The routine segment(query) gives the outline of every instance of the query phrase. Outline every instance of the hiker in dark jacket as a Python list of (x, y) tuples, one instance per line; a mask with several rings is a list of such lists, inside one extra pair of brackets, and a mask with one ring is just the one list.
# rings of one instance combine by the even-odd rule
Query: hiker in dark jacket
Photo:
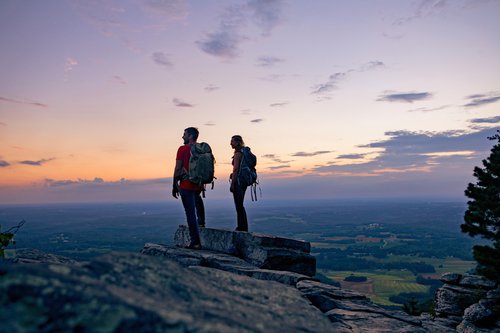
[(199, 232), (199, 227), (205, 227), (205, 216), (204, 205), (200, 194), (203, 189), (203, 187), (190, 181), (185, 177), (189, 170), (189, 161), (191, 154), (191, 146), (195, 144), (199, 135), (199, 131), (193, 127), (185, 128), (182, 138), (185, 144), (179, 147), (177, 152), (175, 169), (174, 169), (172, 194), (174, 198), (178, 198), (179, 192), (185, 210), (189, 231), (191, 241), (188, 248), (195, 249), (200, 249), (201, 247)]
[(247, 186), (242, 184), (238, 181), (239, 167), (240, 169), (242, 158), (242, 154), (241, 150), (245, 145), (243, 140), (240, 135), (234, 135), (231, 139), (230, 145), (234, 149), (234, 153), (232, 161), (233, 169), (230, 179), (231, 182), (230, 189), (233, 195), (236, 210), (237, 214), (237, 226), (236, 231), (248, 231), (248, 223), (247, 218), (246, 211), (244, 207), (244, 199)]

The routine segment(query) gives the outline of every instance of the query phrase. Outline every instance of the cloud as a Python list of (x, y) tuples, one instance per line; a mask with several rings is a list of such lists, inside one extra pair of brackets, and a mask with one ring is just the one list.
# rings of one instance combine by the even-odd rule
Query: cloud
[(64, 66), (64, 71), (67, 73), (71, 71), (78, 65), (78, 61), (75, 59), (71, 57), (67, 57)]
[(175, 106), (180, 107), (194, 107), (194, 105), (190, 103), (189, 103), (177, 98), (175, 98), (171, 101), (173, 102)]
[(410, 112), (430, 112), (439, 111), (450, 107), (450, 105), (446, 105), (442, 106), (433, 108), (427, 108), (425, 107), (408, 110)]
[(10, 163), (4, 160), (0, 160), (0, 168), (6, 167), (10, 165)]
[(155, 12), (166, 17), (170, 19), (184, 19), (189, 14), (187, 0), (148, 0), (144, 2), (144, 7), (148, 10)]
[(469, 120), (469, 122), (477, 124), (478, 123), (483, 124), (481, 123), (493, 124), (500, 123), (500, 116), (495, 116), (497, 117), (483, 118), (478, 118)]
[(269, 56), (262, 56), (257, 59), (257, 66), (262, 67), (271, 67), (282, 62), (284, 62), (284, 60), (280, 58)]
[(155, 63), (161, 66), (168, 67), (172, 67), (173, 65), (170, 61), (165, 53), (161, 52), (155, 52), (152, 54), (152, 58)]
[(264, 121), (264, 119), (258, 118), (259, 119), (254, 119), (249, 122), (255, 123), (259, 123)]
[(470, 100), (467, 104), (463, 105), (468, 108), (473, 107), (477, 107), (489, 104), (495, 103), (499, 101), (500, 101), (500, 93), (491, 93), (487, 94), (477, 94), (468, 96), (467, 99), (471, 99)]
[(220, 89), (221, 88), (213, 84), (210, 84), (203, 89), (208, 92), (212, 92)]
[(333, 151), (318, 151), (314, 152), (297, 152), (291, 155), (291, 156), (300, 157), (309, 157), (316, 156), (318, 155), (331, 153)]
[(268, 167), (268, 169), (272, 170), (276, 170), (281, 169), (288, 168), (291, 166), (287, 164), (284, 165), (281, 165)]
[(337, 88), (337, 83), (341, 80), (345, 78), (347, 74), (339, 72), (334, 74), (330, 75), (327, 82), (316, 85), (313, 89), (313, 94), (325, 94), (330, 92)]
[(340, 155), (336, 158), (339, 159), (360, 159), (364, 158), (367, 154), (343, 154), (345, 155)]
[(353, 73), (360, 73), (377, 69), (385, 67), (385, 64), (381, 61), (376, 61), (371, 61), (360, 66), (360, 67), (353, 69), (349, 69), (343, 72), (338, 72), (330, 75), (326, 82), (314, 85), (312, 89), (312, 94), (317, 95), (328, 98), (330, 93), (334, 90), (338, 88), (338, 83), (348, 78)]
[(208, 126), (216, 126), (216, 124), (210, 121), (211, 122), (207, 122), (203, 125)]
[(396, 93), (389, 93), (387, 92), (380, 96), (377, 100), (378, 101), (397, 102), (401, 102), (412, 103), (416, 101), (425, 100), (430, 98), (434, 95), (428, 92), (418, 92)]
[(285, 106), (289, 104), (289, 102), (282, 102), (278, 103), (273, 103), (268, 106), (275, 108), (273, 107), (281, 107)]
[(41, 166), (46, 163), (55, 159), (56, 158), (50, 158), (48, 159), (43, 159), (35, 161), (33, 160), (27, 160), (19, 161), (18, 164), (28, 165), (33, 166)]
[(252, 0), (241, 4), (226, 7), (221, 19), (219, 23), (219, 27), (213, 32), (207, 33), (205, 37), (195, 43), (205, 53), (215, 56), (228, 59), (237, 57), (240, 53), (239, 47), (241, 42), (248, 39), (244, 35), (243, 30), (250, 21), (261, 31), (261, 35), (266, 36), (270, 35), (271, 31), (281, 22), (282, 0)]
[(208, 34), (205, 40), (196, 42), (200, 49), (205, 52), (211, 55), (226, 58), (235, 58), (238, 54), (238, 46), (241, 39), (235, 32), (229, 31), (220, 31), (222, 32), (212, 33)]
[(3, 122), (0, 122), (0, 126), (7, 126), (7, 124)]
[(272, 30), (280, 23), (282, 14), (283, 2), (282, 0), (253, 0), (248, 2), (248, 7), (250, 10), (252, 18), (256, 26), (262, 29), (262, 35), (269, 35)]
[(0, 96), (0, 101), (17, 104), (29, 105), (34, 106), (45, 108), (49, 107), (48, 106), (48, 105), (38, 102), (29, 101), (23, 100), (19, 100), (3, 97)]
[(436, 14), (441, 12), (449, 6), (450, 2), (447, 0), (421, 0), (417, 4), (416, 8), (414, 9), (412, 14), (399, 18), (394, 21), (394, 25), (401, 25), (410, 23), (416, 20), (421, 19), (425, 17), (436, 15)]
[(336, 174), (341, 173), (347, 173), (351, 175), (378, 176), (385, 174), (410, 173), (431, 173), (437, 169), (446, 170), (457, 173), (460, 168), (472, 171), (473, 166), (470, 165), (472, 160), (479, 160), (490, 150), (490, 142), (486, 139), (495, 130), (491, 128), (473, 132), (462, 131), (428, 132), (394, 131), (384, 133), (390, 138), (358, 146), (362, 148), (372, 148), (377, 150), (376, 158), (364, 163), (322, 166), (314, 169), (315, 172)]
[(264, 158), (270, 159), (276, 163), (285, 164), (292, 162), (292, 160), (288, 160), (286, 161), (281, 159), (278, 155), (274, 154), (266, 154), (261, 156)]
[(116, 75), (114, 77), (113, 75), (113, 80), (118, 83), (121, 84), (125, 85), (126, 84), (128, 83), (120, 76)]
[(384, 68), (385, 66), (385, 64), (381, 61), (380, 61), (376, 60), (378, 61), (371, 61), (361, 66), (361, 67), (353, 71), (362, 72), (374, 70), (380, 68)]
[(112, 185), (112, 186), (128, 184), (144, 185), (161, 184), (166, 184), (171, 183), (171, 178), (157, 178), (138, 180), (130, 180), (123, 178), (116, 181), (107, 181), (100, 177), (96, 177), (93, 179), (82, 179), (78, 178), (77, 180), (61, 180), (45, 179), (44, 183), (50, 185), (56, 184), (59, 186), (79, 184), (80, 185), (92, 185), (107, 186)]
[(464, 0), (460, 1), (440, 0), (421, 0), (416, 2), (414, 7), (409, 15), (400, 17), (394, 20), (393, 25), (399, 26), (413, 22), (428, 17), (438, 16), (444, 13), (448, 14), (454, 11), (466, 10), (470, 10), (476, 7), (486, 5), (490, 2), (493, 2), (497, 0)]
[(132, 182), (123, 178), (117, 181), (106, 181), (100, 177), (96, 177), (93, 179), (86, 179), (68, 180), (57, 180), (46, 178), (42, 184), (46, 187), (55, 187), (72, 186), (76, 185), (77, 186), (83, 186), (81, 185), (91, 186), (98, 185), (98, 186), (121, 185), (126, 184)]
[(79, 14), (83, 21), (94, 27), (101, 33), (107, 37), (115, 38), (126, 46), (135, 51), (144, 50), (144, 47), (137, 46), (144, 43), (141, 37), (145, 33), (150, 34), (152, 30), (163, 31), (172, 21), (186, 18), (189, 13), (189, 9), (186, 0), (152, 0), (130, 1), (107, 0), (91, 1), (81, 1), (70, 1), (71, 7)]

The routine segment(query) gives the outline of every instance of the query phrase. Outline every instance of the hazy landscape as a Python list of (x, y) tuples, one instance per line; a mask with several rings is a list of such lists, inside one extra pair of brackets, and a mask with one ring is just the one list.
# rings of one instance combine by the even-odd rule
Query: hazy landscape
[[(413, 296), (422, 302), (432, 297), (433, 291), (441, 285), (437, 279), (445, 271), (464, 272), (475, 266), (470, 251), (475, 240), (459, 232), (466, 206), (465, 202), (442, 202), (336, 201), (315, 202), (303, 201), (264, 201), (246, 203), (252, 232), (302, 239), (311, 242), (313, 254), (317, 257), (318, 273), (340, 282), (343, 287), (360, 291), (368, 295), (373, 301), (386, 306), (399, 306)], [(15, 237), (15, 246), (10, 246), (7, 255), (13, 255), (15, 249), (33, 248), (81, 260), (85, 260), (110, 251), (129, 251), (138, 252), (146, 242), (173, 244), (173, 235), (178, 225), (184, 223), (184, 212), (180, 202), (170, 202), (158, 203), (86, 204), (0, 206), (0, 222), (3, 231), (18, 224), (22, 220), (27, 221)], [(233, 229), (235, 224), (235, 213), (231, 203), (214, 201), (207, 198), (206, 203), (207, 227)]]

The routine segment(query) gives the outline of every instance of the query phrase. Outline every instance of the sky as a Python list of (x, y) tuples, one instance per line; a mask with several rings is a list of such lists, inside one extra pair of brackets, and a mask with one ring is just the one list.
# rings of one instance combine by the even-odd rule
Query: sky
[(203, 0), (52, 0), (48, 1), (0, 0), (0, 204), (76, 202), (153, 201), (174, 200), (170, 195), (175, 157), (185, 127), (195, 126), (200, 130), (199, 140), (210, 143), (217, 162), (215, 190), (207, 192), (207, 199), (232, 199), (228, 190), (232, 151), (229, 144), (231, 136), (239, 133), (258, 158), (257, 170), (264, 199), (313, 199), (419, 198), (441, 200), (465, 200), (463, 191), (473, 179), (473, 168), (488, 156), (494, 142), (487, 140), (500, 126), (500, 0), (232, 0), (207, 1)]

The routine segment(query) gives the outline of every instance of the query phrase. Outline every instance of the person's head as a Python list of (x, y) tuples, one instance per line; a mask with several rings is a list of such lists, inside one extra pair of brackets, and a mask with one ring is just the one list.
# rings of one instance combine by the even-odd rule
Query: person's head
[(236, 135), (232, 136), (230, 144), (233, 149), (237, 149), (238, 150), (245, 146), (244, 142), (241, 136), (239, 135)]
[(197, 128), (193, 127), (189, 127), (184, 130), (183, 138), (184, 142), (184, 144), (193, 143), (191, 142), (196, 142), (199, 135), (199, 132)]

